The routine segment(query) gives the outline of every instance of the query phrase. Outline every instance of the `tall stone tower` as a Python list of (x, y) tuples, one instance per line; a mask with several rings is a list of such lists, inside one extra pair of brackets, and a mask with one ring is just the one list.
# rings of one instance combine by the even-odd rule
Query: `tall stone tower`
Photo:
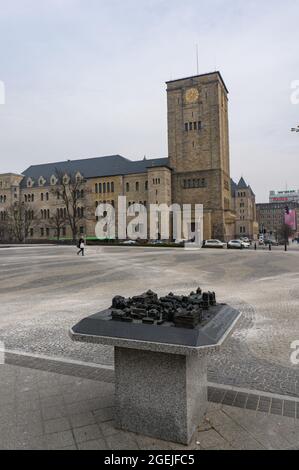
[(172, 201), (181, 204), (204, 204), (204, 238), (216, 238), (227, 240), (233, 237), (235, 217), (231, 210), (231, 195), (229, 149), (228, 106), (228, 91), (219, 71), (208, 74), (200, 75), (167, 82), (168, 108), (168, 142), (170, 166), (173, 170)]

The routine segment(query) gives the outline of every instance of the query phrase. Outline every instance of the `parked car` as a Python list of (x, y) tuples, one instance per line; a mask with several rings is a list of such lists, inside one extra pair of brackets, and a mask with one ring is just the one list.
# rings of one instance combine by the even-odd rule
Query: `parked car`
[(247, 242), (241, 241), (243, 248), (250, 248), (251, 244)]
[(240, 239), (241, 241), (249, 244), (250, 247), (251, 244), (251, 240), (247, 237), (240, 237)]
[(229, 249), (242, 249), (244, 248), (243, 244), (241, 240), (232, 240), (228, 242), (227, 247)]
[(122, 243), (125, 245), (135, 245), (138, 243), (134, 240), (127, 240)]
[(205, 240), (203, 244), (203, 248), (214, 248), (223, 249), (225, 245), (225, 243), (224, 243), (219, 240), (216, 240), (212, 239), (210, 240)]

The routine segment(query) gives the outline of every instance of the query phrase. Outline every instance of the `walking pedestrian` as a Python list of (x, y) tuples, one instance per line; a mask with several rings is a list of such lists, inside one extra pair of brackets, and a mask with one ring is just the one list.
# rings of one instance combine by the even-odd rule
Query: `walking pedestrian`
[(77, 255), (83, 254), (81, 255), (84, 256), (84, 252), (85, 246), (84, 239), (80, 238), (78, 244), (79, 251), (77, 253)]

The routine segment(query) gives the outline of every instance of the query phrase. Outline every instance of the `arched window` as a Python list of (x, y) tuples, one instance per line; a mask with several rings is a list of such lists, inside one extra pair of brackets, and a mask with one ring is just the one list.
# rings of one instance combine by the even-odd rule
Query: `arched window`
[(110, 182), (108, 182), (107, 185), (107, 192), (110, 193)]
[(126, 184), (126, 192), (129, 192), (130, 190), (130, 186), (128, 182)]
[(114, 190), (114, 182), (111, 182), (111, 191), (113, 194)]
[(102, 183), (99, 183), (99, 193), (102, 193)]
[(106, 183), (103, 183), (103, 193), (106, 193)]
[(98, 193), (98, 185), (96, 182), (95, 187), (95, 193)]

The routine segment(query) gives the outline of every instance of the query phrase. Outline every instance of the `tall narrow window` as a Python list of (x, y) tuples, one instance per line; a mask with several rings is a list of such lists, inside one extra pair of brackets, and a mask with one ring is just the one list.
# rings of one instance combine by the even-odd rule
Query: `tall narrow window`
[(111, 191), (113, 194), (114, 190), (114, 182), (111, 182)]
[(107, 185), (107, 192), (110, 193), (110, 182), (108, 182)]
[(135, 187), (137, 192), (138, 190), (139, 192), (139, 182), (136, 182)]
[(103, 193), (106, 193), (106, 183), (103, 183)]
[(188, 132), (188, 123), (185, 123), (185, 131)]
[(98, 185), (96, 182), (95, 187), (95, 193), (98, 193)]
[(192, 122), (190, 122), (189, 125), (189, 130), (192, 131)]
[(130, 190), (130, 186), (128, 182), (126, 184), (126, 191), (129, 192)]

